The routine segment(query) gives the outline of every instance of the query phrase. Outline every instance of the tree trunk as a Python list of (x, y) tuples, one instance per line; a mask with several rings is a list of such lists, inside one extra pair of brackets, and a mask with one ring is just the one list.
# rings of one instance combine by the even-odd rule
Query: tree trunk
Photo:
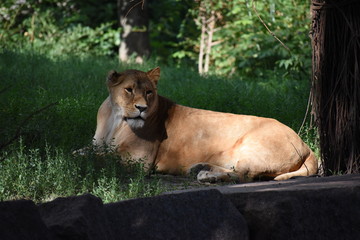
[(118, 14), (120, 22), (121, 30), (121, 41), (119, 49), (119, 57), (120, 61), (129, 61), (130, 57), (134, 57), (137, 63), (142, 63), (144, 58), (148, 57), (150, 53), (149, 30), (148, 32), (149, 24), (148, 9), (146, 0), (132, 1), (134, 0), (118, 0)]
[(216, 20), (215, 11), (211, 10), (209, 14), (208, 11), (209, 5), (208, 7), (204, 0), (200, 2), (198, 20), (197, 18), (196, 23), (201, 25), (201, 31), (199, 51), (198, 64), (198, 71), (200, 75), (208, 73), (211, 57), (211, 50), (214, 45), (213, 40), (213, 35), (215, 30), (215, 26)]
[(201, 11), (198, 12), (200, 12), (201, 26), (201, 30), (200, 45), (198, 61), (198, 70), (199, 74), (203, 74), (204, 70), (203, 67), (204, 53), (206, 37), (206, 17), (201, 15)]
[(360, 13), (360, 2), (351, 0), (312, 0), (312, 35), (313, 61), (312, 92), (313, 110), (318, 128), (319, 132), (322, 161), (325, 175), (344, 173), (360, 173)]
[(206, 51), (204, 68), (204, 72), (206, 73), (209, 71), (210, 57), (211, 53), (211, 49), (213, 45), (212, 38), (213, 40), (213, 35), (215, 27), (215, 12), (213, 11), (211, 11), (211, 15), (207, 22), (208, 27), (207, 28), (207, 38)]

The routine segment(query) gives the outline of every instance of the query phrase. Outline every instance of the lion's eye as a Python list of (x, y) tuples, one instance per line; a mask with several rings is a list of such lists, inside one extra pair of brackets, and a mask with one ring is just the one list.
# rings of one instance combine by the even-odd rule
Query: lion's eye
[(146, 94), (149, 95), (153, 93), (151, 90), (146, 91)]
[(133, 91), (133, 89), (131, 88), (125, 88), (125, 91), (129, 93), (132, 93)]

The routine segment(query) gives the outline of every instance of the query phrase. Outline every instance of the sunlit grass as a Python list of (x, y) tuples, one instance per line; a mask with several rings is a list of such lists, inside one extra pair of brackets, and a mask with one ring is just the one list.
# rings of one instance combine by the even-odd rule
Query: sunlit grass
[(86, 156), (73, 156), (65, 153), (61, 150), (48, 147), (42, 150), (38, 149), (27, 149), (21, 141), (13, 146), (8, 151), (4, 151), (1, 156), (0, 173), (0, 200), (29, 199), (40, 202), (52, 200), (54, 198), (64, 196), (76, 195), (84, 193), (90, 193), (99, 197), (105, 202), (112, 202), (131, 198), (152, 196), (157, 195), (166, 190), (160, 184), (159, 180), (155, 177), (149, 177), (141, 163), (131, 163), (126, 166), (120, 163), (120, 159), (112, 153), (101, 157), (90, 151)]

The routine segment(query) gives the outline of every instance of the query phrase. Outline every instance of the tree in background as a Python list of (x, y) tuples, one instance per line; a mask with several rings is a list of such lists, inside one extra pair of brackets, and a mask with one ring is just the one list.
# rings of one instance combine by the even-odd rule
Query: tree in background
[(360, 173), (360, 37), (359, 33), (360, 27), (360, 2), (348, 0), (333, 0), (329, 1), (319, 0), (312, 0), (312, 7), (313, 18), (312, 31), (313, 59), (313, 87), (312, 91), (313, 99), (313, 107), (319, 131), (320, 139), (320, 144), (323, 166), (326, 175), (345, 173)]
[(199, 14), (197, 19), (195, 19), (196, 23), (201, 27), (201, 31), (199, 47), (198, 70), (199, 74), (203, 74), (208, 72), (209, 70), (210, 59), (211, 49), (214, 44), (213, 41), (213, 37), (215, 29), (217, 18), (216, 13), (213, 6), (212, 7), (212, 2), (200, 1), (198, 13)]
[[(271, 71), (276, 70), (297, 73), (296, 78), (301, 79), (310, 75), (311, 63), (311, 46), (308, 34), (310, 27), (308, 2), (302, 1), (280, 0), (257, 1), (249, 0), (235, 0), (231, 1), (217, 0), (199, 0), (196, 5), (189, 9), (189, 15), (196, 24), (197, 34), (193, 34), (193, 27), (190, 31), (191, 24), (187, 19), (186, 26), (180, 29), (180, 35), (189, 37), (182, 39), (172, 57), (180, 59), (190, 59), (198, 64), (199, 73), (207, 71), (228, 75), (236, 73), (256, 77), (264, 75), (265, 70)], [(281, 45), (268, 31), (253, 9), (256, 9), (263, 21), (280, 40), (287, 45), (290, 52)]]
[(144, 57), (148, 57), (150, 54), (149, 25), (148, 6), (148, 1), (144, 0), (137, 1), (137, 2), (129, 0), (118, 0), (118, 12), (121, 29), (121, 38), (119, 50), (119, 57), (120, 61), (128, 61), (131, 57), (135, 57), (135, 61), (139, 63), (143, 62)]

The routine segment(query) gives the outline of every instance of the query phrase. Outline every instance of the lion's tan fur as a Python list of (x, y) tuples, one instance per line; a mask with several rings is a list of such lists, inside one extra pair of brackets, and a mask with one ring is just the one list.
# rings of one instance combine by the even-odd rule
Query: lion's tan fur
[[(313, 153), (310, 149), (292, 129), (273, 119), (250, 116), (216, 112), (192, 108), (179, 105), (157, 94), (156, 86), (160, 75), (160, 69), (156, 68), (146, 73), (135, 70), (129, 70), (122, 73), (111, 72), (108, 77), (109, 96), (100, 107), (97, 118), (97, 127), (94, 139), (94, 145), (100, 145), (104, 143), (116, 145), (118, 153), (125, 157), (130, 155), (134, 159), (143, 159), (148, 167), (155, 166), (157, 171), (172, 174), (187, 174), (193, 169), (198, 169), (198, 180), (207, 181), (231, 180), (234, 176), (244, 181), (259, 177), (273, 177), (277, 180), (283, 180), (295, 176), (307, 176), (317, 173), (317, 161)], [(137, 116), (141, 115), (142, 119)]]

